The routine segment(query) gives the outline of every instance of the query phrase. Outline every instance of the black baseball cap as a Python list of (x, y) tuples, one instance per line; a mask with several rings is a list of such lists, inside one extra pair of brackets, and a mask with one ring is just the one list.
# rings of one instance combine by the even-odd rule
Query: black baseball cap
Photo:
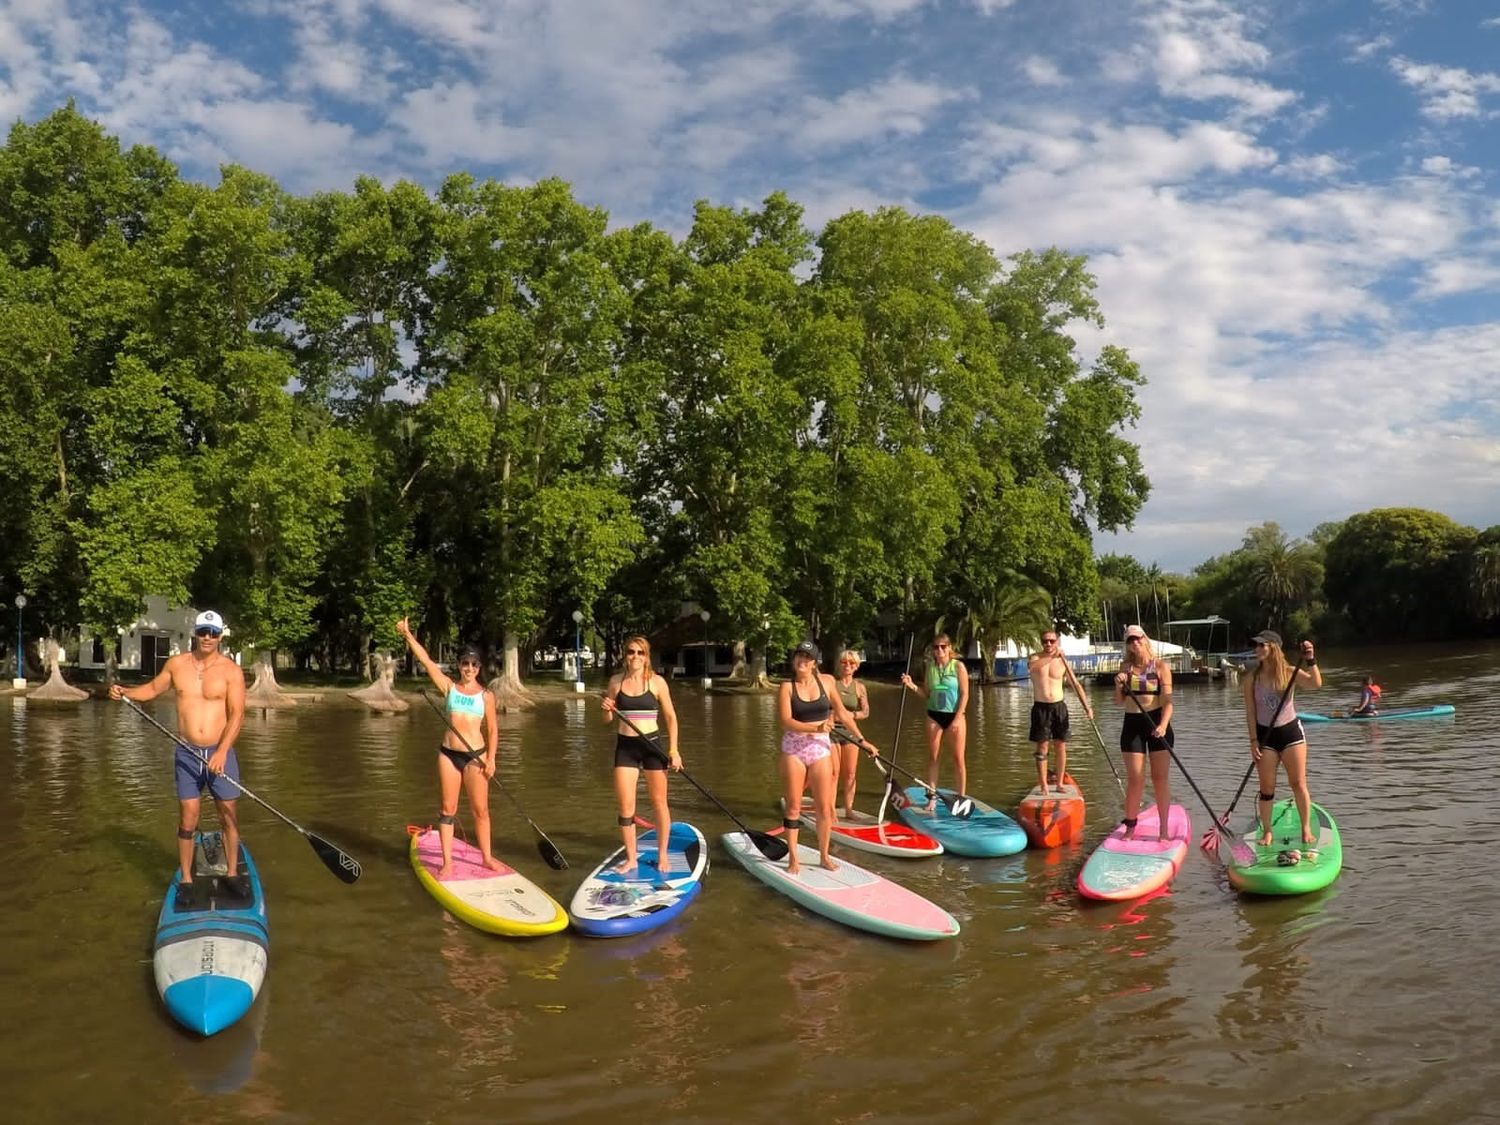
[(816, 662), (820, 661), (821, 657), (819, 648), (810, 640), (804, 640), (793, 649), (791, 655), (794, 659), (799, 654), (808, 656)]

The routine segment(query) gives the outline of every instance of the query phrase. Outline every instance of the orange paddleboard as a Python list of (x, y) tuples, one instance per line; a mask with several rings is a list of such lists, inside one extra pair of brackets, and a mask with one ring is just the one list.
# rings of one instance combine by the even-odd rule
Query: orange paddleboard
[(1031, 846), (1038, 848), (1055, 848), (1082, 838), (1084, 829), (1085, 803), (1082, 793), (1070, 775), (1065, 775), (1060, 785), (1049, 786), (1049, 793), (1044, 796), (1039, 786), (1034, 786), (1020, 804), (1017, 819), (1024, 829)]

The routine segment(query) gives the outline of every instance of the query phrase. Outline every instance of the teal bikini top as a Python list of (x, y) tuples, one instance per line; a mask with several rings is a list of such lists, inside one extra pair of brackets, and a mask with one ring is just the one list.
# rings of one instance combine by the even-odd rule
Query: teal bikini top
[(448, 713), (456, 715), (467, 715), (482, 718), (485, 713), (484, 694), (483, 690), (471, 695), (459, 691), (456, 686), (450, 685), (446, 700)]

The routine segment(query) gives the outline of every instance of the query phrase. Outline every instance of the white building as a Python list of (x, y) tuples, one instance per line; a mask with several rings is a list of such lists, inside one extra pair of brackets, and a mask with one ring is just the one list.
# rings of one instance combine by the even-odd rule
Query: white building
[[(145, 612), (131, 625), (121, 630), (115, 638), (117, 667), (121, 670), (137, 670), (148, 676), (155, 675), (170, 656), (188, 651), (191, 646), (193, 623), (200, 609), (193, 606), (170, 606), (165, 598), (153, 596), (147, 598)], [(105, 669), (108, 654), (106, 638), (81, 628), (78, 667), (89, 669)], [(232, 634), (232, 629), (225, 628), (226, 641)], [(238, 662), (238, 654), (225, 652)]]

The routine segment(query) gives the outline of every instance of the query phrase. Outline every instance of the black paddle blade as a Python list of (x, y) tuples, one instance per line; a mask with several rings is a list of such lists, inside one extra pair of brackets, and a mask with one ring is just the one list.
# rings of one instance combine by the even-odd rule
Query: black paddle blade
[(753, 831), (746, 831), (753, 846), (768, 860), (777, 861), (784, 859), (789, 855), (789, 846), (782, 840), (764, 833)]
[(355, 859), (325, 840), (310, 833), (304, 833), (319, 858), (333, 874), (347, 884), (354, 884), (362, 874), (361, 865)]
[(547, 865), (555, 870), (566, 870), (569, 866), (568, 862), (561, 852), (549, 839), (543, 837), (538, 840), (538, 847), (539, 853)]

